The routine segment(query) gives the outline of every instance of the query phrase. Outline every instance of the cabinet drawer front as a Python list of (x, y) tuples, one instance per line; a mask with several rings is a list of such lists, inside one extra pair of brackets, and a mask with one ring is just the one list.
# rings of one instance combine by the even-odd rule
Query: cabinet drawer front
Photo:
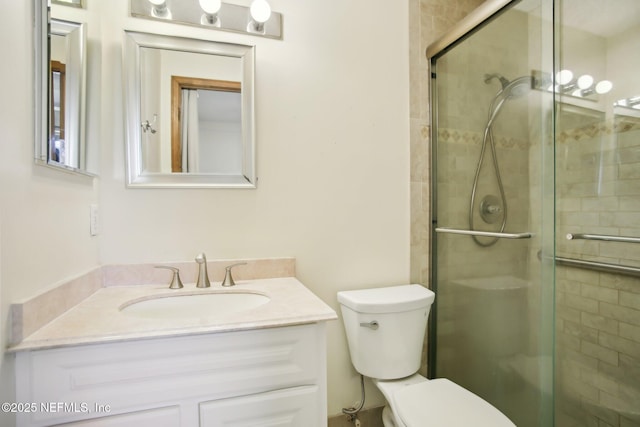
[(243, 397), (234, 398), (200, 404), (200, 427), (298, 427), (302, 426), (309, 427), (315, 427), (326, 426), (326, 419), (322, 419), (323, 413), (319, 405), (323, 400), (320, 395), (320, 389), (316, 386), (306, 386)]
[[(318, 374), (324, 374), (324, 329), (315, 324), (297, 326), (226, 333), (134, 341), (17, 353), (17, 399), (22, 402), (70, 402), (85, 403), (90, 407), (96, 405), (109, 405), (114, 414), (184, 401), (220, 399), (290, 387), (318, 383)], [(44, 420), (72, 421), (86, 418), (87, 414), (51, 413), (23, 414), (22, 421), (29, 425), (45, 425)]]
[(74, 427), (129, 427), (133, 426), (140, 427), (180, 427), (181, 422), (180, 417), (180, 410), (178, 406), (156, 409), (112, 416), (108, 416), (89, 420), (60, 424), (57, 426)]

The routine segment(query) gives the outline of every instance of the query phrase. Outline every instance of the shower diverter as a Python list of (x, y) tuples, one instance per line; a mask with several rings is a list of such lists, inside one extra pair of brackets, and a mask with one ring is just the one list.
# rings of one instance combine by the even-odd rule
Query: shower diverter
[(493, 195), (486, 195), (482, 200), (479, 207), (480, 214), (484, 222), (491, 224), (495, 223), (501, 219), (503, 211), (500, 199)]

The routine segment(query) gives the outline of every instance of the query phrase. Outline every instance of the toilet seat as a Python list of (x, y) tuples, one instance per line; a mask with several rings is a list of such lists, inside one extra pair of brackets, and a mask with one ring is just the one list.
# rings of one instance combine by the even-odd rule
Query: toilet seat
[(473, 393), (447, 379), (446, 378), (423, 381), (398, 388), (393, 394), (394, 405), (398, 415), (407, 427), (418, 427), (426, 425), (430, 427), (515, 427), (515, 424), (497, 409)]

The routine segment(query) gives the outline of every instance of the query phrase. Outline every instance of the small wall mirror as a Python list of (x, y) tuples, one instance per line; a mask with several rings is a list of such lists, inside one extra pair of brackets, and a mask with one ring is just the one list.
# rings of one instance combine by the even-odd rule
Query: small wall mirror
[(62, 5), (75, 7), (82, 8), (84, 7), (84, 1), (82, 0), (52, 0), (52, 3)]
[(36, 134), (35, 147), (36, 163), (82, 174), (91, 175), (86, 169), (85, 114), (86, 80), (86, 35), (85, 24), (49, 18), (47, 0), (35, 0), (36, 15), (35, 38), (36, 42), (35, 75)]
[(127, 183), (128, 187), (239, 188), (255, 188), (254, 95), (254, 47), (249, 46), (126, 31), (124, 52), (127, 129)]

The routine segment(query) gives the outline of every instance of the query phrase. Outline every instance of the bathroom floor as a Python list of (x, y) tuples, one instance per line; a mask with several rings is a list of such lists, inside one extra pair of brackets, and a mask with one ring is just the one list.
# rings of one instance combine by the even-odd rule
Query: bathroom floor
[[(357, 418), (360, 420), (360, 427), (383, 427), (382, 418), (382, 414), (383, 406), (362, 411)], [(347, 420), (347, 417), (343, 415), (340, 415), (329, 418), (328, 423), (328, 427), (354, 427), (354, 423)]]

